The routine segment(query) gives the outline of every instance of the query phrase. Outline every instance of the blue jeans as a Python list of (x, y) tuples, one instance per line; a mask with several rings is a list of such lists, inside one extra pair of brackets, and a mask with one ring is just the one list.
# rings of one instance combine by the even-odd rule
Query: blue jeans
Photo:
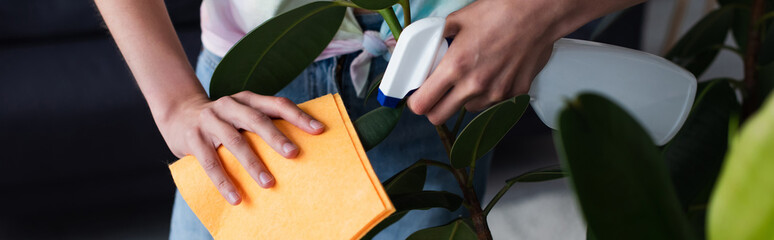
[[(424, 116), (418, 116), (406, 110), (392, 133), (380, 144), (366, 153), (379, 179), (383, 181), (409, 166), (421, 158), (448, 162), (448, 158), (433, 125), (428, 122)], [(358, 52), (336, 58), (330, 58), (312, 63), (294, 80), (275, 96), (286, 97), (295, 102), (299, 103), (332, 93), (340, 93), (348, 113), (353, 120), (380, 105), (373, 99), (369, 99), (367, 104), (363, 104), (363, 99), (357, 98), (349, 77), (349, 65)], [(444, 209), (414, 210), (376, 236), (375, 239), (404, 239), (417, 230), (444, 224), (462, 215), (466, 215), (466, 210), (462, 207), (453, 213)], [(178, 193), (176, 193), (171, 222), (170, 239), (213, 239), (208, 232)], [(428, 167), (425, 190), (441, 190), (461, 194), (458, 184), (450, 172), (434, 167)], [(199, 56), (196, 71), (197, 76), (205, 88), (209, 88), (210, 79), (221, 58), (205, 50)], [(483, 195), (486, 177), (491, 160), (488, 155), (477, 163), (475, 184), (479, 198)], [(382, 21), (379, 15), (358, 16), (359, 23), (366, 29), (378, 28)], [(373, 59), (368, 79), (372, 80), (386, 69), (387, 62), (379, 57)], [(336, 82), (335, 75), (338, 59), (344, 57), (341, 83)]]

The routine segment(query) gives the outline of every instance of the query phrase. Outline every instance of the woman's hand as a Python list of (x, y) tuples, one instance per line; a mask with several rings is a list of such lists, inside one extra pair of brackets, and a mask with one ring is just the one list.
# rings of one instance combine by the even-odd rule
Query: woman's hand
[(113, 0), (95, 0), (96, 4), (129, 66), (149, 106), (155, 121), (170, 150), (179, 158), (191, 153), (195, 156), (223, 197), (232, 205), (241, 203), (239, 192), (227, 175), (216, 152), (216, 148), (222, 144), (231, 151), (248, 173), (261, 187), (268, 188), (275, 184), (275, 180), (238, 130), (246, 130), (256, 133), (276, 151), (286, 158), (294, 158), (300, 150), (272, 124), (271, 118), (281, 118), (311, 134), (318, 134), (324, 131), (324, 125), (303, 112), (288, 99), (270, 96), (262, 96), (249, 92), (242, 92), (210, 102), (191, 67), (174, 30), (163, 1)]
[(416, 114), (425, 115), (434, 125), (442, 124), (463, 106), (470, 111), (479, 111), (505, 99), (527, 93), (534, 78), (544, 66), (550, 57), (555, 41), (578, 28), (587, 22), (611, 12), (642, 2), (644, 0), (479, 0), (449, 15), (446, 20), (445, 36), (455, 38), (439, 65), (423, 84), (408, 100), (408, 105)]
[(323, 124), (306, 114), (287, 98), (259, 95), (246, 91), (229, 96), (223, 97), (215, 101), (211, 101), (204, 97), (198, 97), (182, 103), (169, 116), (165, 122), (158, 126), (172, 152), (179, 157), (191, 154), (195, 156), (207, 174), (222, 196), (232, 205), (238, 205), (241, 201), (240, 194), (225, 171), (215, 150), (221, 144), (231, 151), (252, 178), (263, 188), (269, 188), (273, 186), (275, 181), (272, 175), (254, 152), (239, 130), (246, 130), (257, 134), (278, 153), (287, 158), (294, 158), (299, 152), (299, 148), (272, 124), (272, 118), (281, 118), (310, 134), (319, 134), (323, 132), (324, 128)]

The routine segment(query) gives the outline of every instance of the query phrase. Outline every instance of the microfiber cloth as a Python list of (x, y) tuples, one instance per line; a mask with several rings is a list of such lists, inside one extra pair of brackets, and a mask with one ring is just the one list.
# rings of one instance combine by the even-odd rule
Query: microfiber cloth
[(276, 179), (276, 183), (272, 188), (264, 189), (257, 184), (229, 151), (221, 146), (217, 150), (225, 169), (237, 187), (241, 190), (242, 202), (236, 206), (230, 205), (219, 193), (195, 158), (189, 155), (173, 163), (169, 167), (180, 194), (215, 239), (359, 239), (378, 223), (396, 210), (393, 206), (372, 168), (339, 95), (325, 95), (299, 105), (301, 109), (325, 125), (325, 131), (319, 135), (311, 135), (283, 120), (273, 120), (274, 124), (293, 142), (298, 146), (300, 151), (296, 158), (287, 159), (278, 154), (258, 136), (249, 132), (242, 133)]

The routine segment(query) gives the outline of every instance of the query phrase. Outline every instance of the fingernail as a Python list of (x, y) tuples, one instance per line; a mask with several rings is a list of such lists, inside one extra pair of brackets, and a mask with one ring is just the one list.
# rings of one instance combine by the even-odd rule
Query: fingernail
[(228, 197), (228, 201), (232, 204), (236, 204), (237, 203), (239, 199), (239, 195), (235, 192), (230, 192), (232, 193), (229, 193), (227, 197)]
[(316, 120), (311, 120), (309, 124), (310, 124), (310, 125), (313, 129), (318, 130), (324, 127), (322, 123)]
[(261, 182), (261, 184), (265, 186), (269, 184), (274, 178), (269, 174), (265, 172), (261, 172), (259, 175), (259, 178)]
[(283, 143), (283, 150), (285, 154), (288, 154), (294, 150), (298, 149), (297, 148), (294, 144), (289, 143), (285, 143), (284, 145)]

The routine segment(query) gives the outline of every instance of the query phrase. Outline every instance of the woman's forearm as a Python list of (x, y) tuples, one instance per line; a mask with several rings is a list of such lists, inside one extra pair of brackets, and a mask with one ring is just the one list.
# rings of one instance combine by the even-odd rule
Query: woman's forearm
[(190, 101), (200, 101), (206, 99), (206, 94), (199, 83), (177, 36), (162, 0), (94, 0), (100, 11), (111, 33), (123, 55), (148, 103), (157, 124), (169, 121), (169, 117), (180, 105)]
[(562, 37), (574, 31), (589, 22), (593, 20), (606, 15), (635, 5), (647, 1), (645, 0), (568, 0), (564, 1), (556, 1), (564, 6), (556, 7), (559, 9), (559, 21), (560, 25), (556, 26), (557, 34)]

